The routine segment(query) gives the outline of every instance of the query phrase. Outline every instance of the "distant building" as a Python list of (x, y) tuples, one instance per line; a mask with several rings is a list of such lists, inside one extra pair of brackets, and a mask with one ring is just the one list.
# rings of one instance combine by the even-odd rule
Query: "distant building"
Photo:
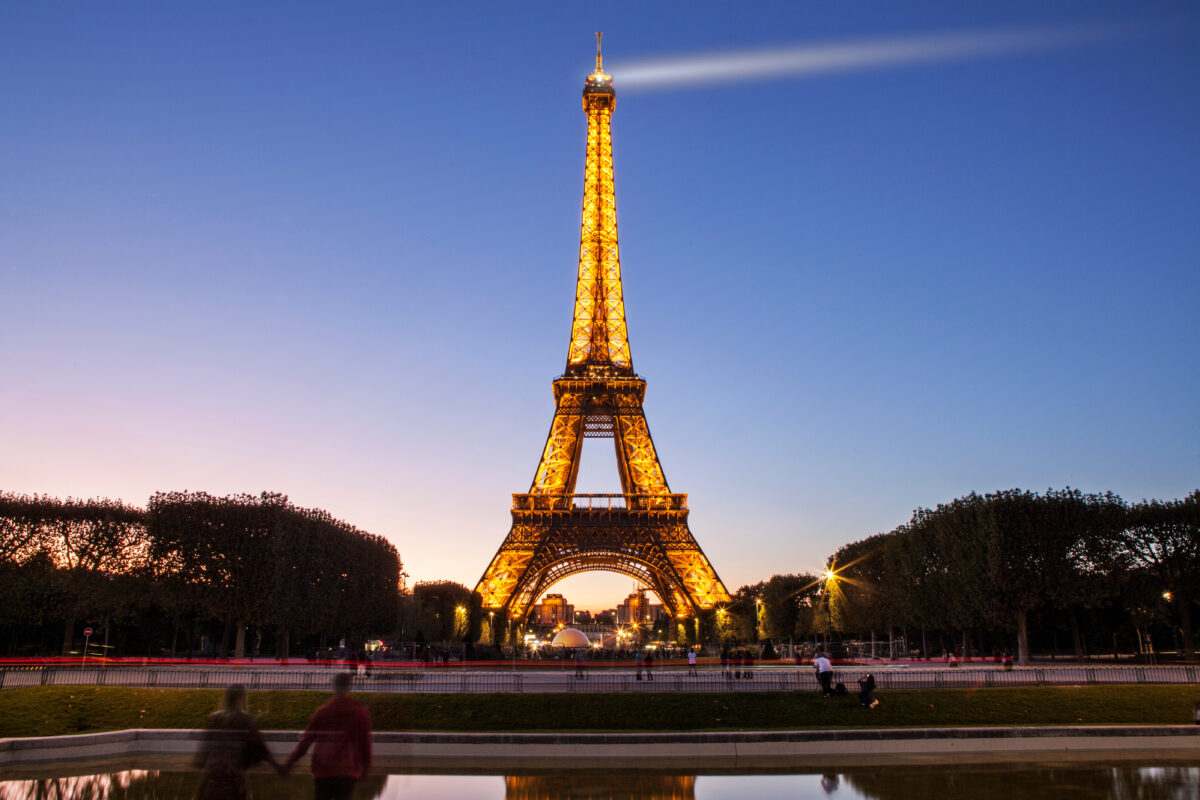
[(556, 626), (560, 624), (571, 624), (574, 619), (574, 606), (568, 603), (562, 594), (548, 594), (537, 604), (533, 608), (531, 616), (533, 623), (537, 625), (547, 625)]
[(646, 592), (643, 590), (629, 595), (624, 602), (616, 608), (616, 622), (621, 625), (648, 623), (653, 622), (663, 611), (663, 604), (649, 604)]

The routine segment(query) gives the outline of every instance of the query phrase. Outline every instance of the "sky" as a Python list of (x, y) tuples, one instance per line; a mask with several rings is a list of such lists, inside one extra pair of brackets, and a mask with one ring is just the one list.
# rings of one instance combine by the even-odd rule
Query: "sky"
[[(730, 590), (782, 573), (819, 571), (837, 547), (907, 522), (914, 509), (1000, 488), (1110, 490), (1130, 500), (1181, 497), (1200, 486), (1200, 6), (1179, 2), (761, 3), (4, 3), (0, 16), (0, 490), (143, 503), (156, 491), (279, 492), (394, 542), (411, 581), (449, 579), (473, 586), (509, 530), (511, 494), (528, 490), (554, 410), (551, 382), (565, 367), (576, 271), (586, 123), (579, 97), (600, 29), (617, 94), (613, 139), (626, 314), (635, 369), (648, 381), (645, 411), (672, 491), (689, 493), (692, 531)], [(633, 588), (626, 577), (587, 574), (554, 586), (580, 608), (612, 608)], [(611, 444), (589, 439), (577, 492), (619, 491)]]

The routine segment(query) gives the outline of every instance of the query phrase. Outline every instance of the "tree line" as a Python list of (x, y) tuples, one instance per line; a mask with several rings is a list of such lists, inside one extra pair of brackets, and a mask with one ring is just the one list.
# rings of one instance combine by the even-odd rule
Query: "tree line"
[(1027, 663), (1035, 627), (1069, 631), (1073, 650), (1079, 658), (1087, 654), (1089, 636), (1097, 650), (1117, 649), (1116, 636), (1137, 637), (1139, 650), (1147, 627), (1158, 620), (1177, 633), (1183, 653), (1195, 653), (1192, 610), (1200, 590), (1200, 490), (1178, 500), (1129, 503), (1112, 494), (1085, 494), (1074, 489), (1049, 490), (1041, 494), (1016, 489), (981, 495), (973, 493), (932, 509), (918, 508), (908, 522), (892, 530), (843, 546), (827, 561), (832, 577), (821, 585), (831, 629), (855, 634), (905, 632), (929, 653), (929, 635), (960, 637), (969, 650), (1014, 645), (1018, 660)]
[(657, 638), (731, 646), (809, 640), (820, 645), (847, 640), (904, 640), (909, 653), (994, 655), (1008, 650), (1027, 664), (1033, 645), (1058, 652), (1060, 632), (1078, 659), (1095, 652), (1139, 653), (1178, 648), (1187, 656), (1195, 653), (1194, 607), (1200, 598), (1200, 490), (1177, 500), (1130, 503), (1111, 493), (1087, 494), (1069, 488), (1038, 493), (1016, 489), (981, 495), (973, 493), (932, 509), (918, 508), (906, 524), (843, 546), (829, 557), (824, 575), (784, 574), (736, 590), (730, 603), (686, 623), (661, 619), (655, 628)]
[[(156, 493), (143, 509), (112, 500), (74, 500), (0, 492), (0, 647), (10, 656), (29, 651), (67, 653), (80, 644), (82, 625), (95, 625), (115, 654), (197, 652), (286, 655), (342, 643), (356, 648), (369, 636), (403, 641), (472, 643), (518, 641), (526, 629), (483, 612), (479, 595), (452, 581), (423, 581), (408, 589), (400, 556), (388, 541), (313, 509), (296, 508), (282, 494), (215, 496), (188, 492)], [(827, 560), (827, 575), (783, 574), (737, 589), (731, 603), (687, 620), (659, 619), (653, 626), (654, 638), (684, 644), (736, 644), (903, 636), (911, 651), (984, 653), (1011, 648), (1025, 662), (1033, 644), (1048, 647), (1064, 631), (1075, 653), (1143, 649), (1148, 633), (1174, 632), (1184, 653), (1194, 653), (1193, 608), (1200, 597), (1200, 490), (1178, 500), (1128, 503), (1117, 496), (1066, 489), (1036, 493), (1020, 490), (968, 495), (931, 509), (919, 508), (899, 527), (843, 546)]]
[[(121, 653), (199, 651), (206, 641), (214, 653), (240, 656), (266, 648), (280, 655), (290, 653), (293, 633), (324, 646), (328, 638), (360, 640), (370, 632), (393, 629), (398, 618), (403, 569), (397, 550), (386, 539), (357, 529), (323, 511), (296, 507), (282, 494), (216, 496), (189, 492), (156, 492), (144, 509), (107, 499), (75, 500), (0, 492), (0, 630), (7, 632), (7, 655), (58, 650), (66, 655), (81, 642), (84, 623), (101, 630), (104, 646)], [(62, 635), (59, 649), (47, 639), (55, 629)], [(254, 631), (254, 641), (247, 645), (247, 631)]]

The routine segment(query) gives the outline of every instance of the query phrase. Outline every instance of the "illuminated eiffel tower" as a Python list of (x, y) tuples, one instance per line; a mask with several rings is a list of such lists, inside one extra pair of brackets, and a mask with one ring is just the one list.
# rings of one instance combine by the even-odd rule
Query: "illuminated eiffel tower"
[[(573, 322), (565, 373), (553, 381), (556, 410), (542, 456), (528, 493), (513, 495), (512, 528), (477, 585), (485, 611), (506, 613), (511, 620), (522, 620), (539, 597), (559, 580), (584, 571), (605, 571), (628, 575), (651, 589), (675, 617), (684, 618), (731, 598), (689, 529), (686, 494), (671, 493), (642, 411), (646, 383), (633, 369), (626, 329), (618, 248), (610, 121), (616, 101), (611, 76), (604, 74), (598, 33), (596, 69), (586, 80), (582, 97), (588, 123), (581, 238)], [(574, 494), (584, 438), (613, 438), (622, 491), (620, 495)]]

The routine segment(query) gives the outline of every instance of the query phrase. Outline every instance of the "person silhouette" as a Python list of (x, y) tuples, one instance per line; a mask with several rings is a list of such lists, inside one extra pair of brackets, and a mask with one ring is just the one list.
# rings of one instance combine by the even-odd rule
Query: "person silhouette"
[(371, 718), (365, 706), (351, 699), (348, 694), (353, 680), (351, 673), (341, 672), (336, 675), (333, 682), (334, 695), (313, 713), (301, 738), (284, 764), (285, 773), (306, 753), (310, 746), (315, 745), (310, 768), (313, 778), (315, 800), (349, 800), (353, 793), (356, 782), (367, 777), (372, 759)]
[(280, 774), (284, 771), (269, 751), (253, 717), (246, 710), (246, 688), (237, 683), (226, 689), (222, 709), (213, 713), (208, 717), (201, 747), (194, 759), (195, 767), (204, 770), (195, 800), (245, 800), (249, 795), (246, 779), (246, 770), (263, 761), (268, 761)]

